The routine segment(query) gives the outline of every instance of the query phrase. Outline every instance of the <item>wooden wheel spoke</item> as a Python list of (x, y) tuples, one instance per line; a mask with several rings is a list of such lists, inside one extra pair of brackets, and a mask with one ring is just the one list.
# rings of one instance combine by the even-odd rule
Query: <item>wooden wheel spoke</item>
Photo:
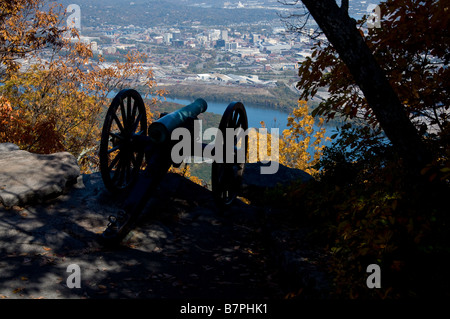
[(136, 117), (137, 105), (136, 101), (134, 101), (133, 106), (131, 118), (132, 119), (134, 120)]
[(125, 126), (127, 122), (127, 116), (124, 104), (124, 101), (122, 100), (120, 100), (120, 108), (122, 117), (122, 121)]
[(137, 126), (138, 127), (140, 123), (142, 118), (142, 114), (140, 112), (134, 123), (133, 124), (132, 129), (132, 133), (133, 133), (137, 130)]
[(239, 115), (239, 114), (236, 110), (233, 115), (232, 120), (230, 124), (232, 124), (229, 126), (236, 128), (235, 123), (236, 125)]
[(111, 162), (109, 166), (108, 165), (108, 170), (111, 171), (120, 159), (120, 154), (121, 153), (117, 154)]
[(125, 131), (120, 120), (115, 113), (112, 114), (113, 118), (122, 134), (125, 134)]
[(120, 149), (120, 145), (117, 145), (113, 147), (107, 151), (108, 153), (109, 154)]
[(236, 123), (236, 126), (235, 124), (234, 128), (243, 127), (243, 117), (241, 116)]
[(132, 119), (131, 114), (132, 110), (131, 112), (131, 98), (129, 95), (127, 98), (127, 123), (131, 123)]
[(124, 138), (120, 135), (116, 133), (109, 132), (109, 135), (114, 138), (116, 138), (120, 140), (124, 140)]

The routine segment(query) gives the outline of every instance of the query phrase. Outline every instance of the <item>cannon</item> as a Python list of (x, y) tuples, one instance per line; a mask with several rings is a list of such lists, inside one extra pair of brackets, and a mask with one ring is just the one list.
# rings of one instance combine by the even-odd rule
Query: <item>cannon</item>
[[(125, 199), (117, 214), (109, 216), (109, 222), (101, 237), (104, 243), (119, 243), (133, 227), (138, 217), (154, 193), (171, 166), (178, 167), (182, 162), (173, 162), (172, 149), (180, 141), (170, 138), (173, 131), (178, 128), (186, 128), (190, 134), (192, 149), (201, 149), (203, 158), (207, 152), (202, 152), (209, 146), (212, 161), (211, 180), (213, 197), (218, 206), (222, 208), (230, 206), (239, 194), (248, 150), (248, 134), (236, 134), (230, 135), (225, 132), (230, 128), (235, 132), (240, 131), (247, 131), (248, 125), (246, 110), (242, 102), (232, 102), (226, 108), (219, 124), (218, 130), (222, 133), (217, 135), (211, 151), (211, 145), (198, 142), (198, 132), (194, 131), (194, 121), (198, 119), (198, 115), (207, 110), (207, 102), (200, 98), (181, 109), (168, 114), (164, 113), (148, 126), (145, 104), (140, 94), (135, 89), (124, 89), (117, 94), (112, 101), (106, 113), (101, 135), (99, 155), (101, 176), (106, 188), (113, 194), (125, 194)], [(182, 154), (187, 158), (193, 154)], [(243, 158), (239, 158), (238, 154), (244, 154)]]

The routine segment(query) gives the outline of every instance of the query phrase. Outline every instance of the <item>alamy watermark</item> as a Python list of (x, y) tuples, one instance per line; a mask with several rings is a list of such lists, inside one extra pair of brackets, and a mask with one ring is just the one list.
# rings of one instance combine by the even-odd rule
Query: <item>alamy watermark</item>
[(367, 287), (371, 289), (376, 288), (381, 288), (381, 269), (379, 265), (375, 264), (371, 264), (367, 266), (366, 272), (371, 274), (367, 277), (366, 283)]
[(81, 269), (79, 265), (77, 264), (71, 264), (67, 266), (66, 272), (71, 273), (67, 278), (66, 283), (67, 287), (71, 289), (74, 288), (81, 288)]
[(71, 13), (66, 20), (67, 26), (70, 29), (77, 29), (79, 32), (81, 29), (81, 10), (79, 5), (75, 4), (69, 4), (66, 9), (66, 13)]

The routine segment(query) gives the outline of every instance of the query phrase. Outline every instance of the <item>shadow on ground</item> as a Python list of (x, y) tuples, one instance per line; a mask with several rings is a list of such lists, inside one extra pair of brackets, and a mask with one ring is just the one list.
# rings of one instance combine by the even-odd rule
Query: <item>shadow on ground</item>
[[(311, 263), (302, 266), (307, 272), (308, 283), (294, 278), (282, 271), (285, 253), (274, 258), (273, 247), (267, 240), (267, 213), (264, 208), (247, 205), (240, 201), (227, 211), (218, 210), (209, 191), (176, 174), (168, 174), (158, 190), (150, 201), (136, 226), (117, 248), (104, 248), (97, 239), (106, 227), (108, 215), (115, 214), (122, 198), (114, 197), (105, 190), (99, 174), (81, 176), (79, 180), (67, 193), (47, 202), (27, 207), (0, 208), (0, 298), (166, 298), (170, 299), (191, 298), (234, 298), (280, 299), (293, 290), (297, 291), (300, 285), (309, 285), (312, 277), (315, 285), (324, 280), (321, 273), (311, 267), (320, 257), (318, 253), (309, 252)], [(70, 264), (79, 265), (81, 274), (80, 288), (68, 288), (67, 283), (74, 282), (67, 269)], [(323, 296), (323, 291), (315, 289), (310, 296)]]

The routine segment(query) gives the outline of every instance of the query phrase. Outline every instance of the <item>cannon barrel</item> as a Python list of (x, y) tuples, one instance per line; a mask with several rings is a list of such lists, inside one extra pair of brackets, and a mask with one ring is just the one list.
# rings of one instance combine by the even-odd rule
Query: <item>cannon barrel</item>
[(149, 127), (148, 131), (148, 135), (151, 141), (155, 143), (162, 143), (166, 141), (170, 136), (171, 132), (176, 128), (181, 126), (185, 122), (187, 118), (191, 117), (195, 117), (202, 113), (206, 111), (207, 107), (207, 102), (203, 99), (199, 98), (192, 103), (178, 110), (168, 114), (153, 122)]

